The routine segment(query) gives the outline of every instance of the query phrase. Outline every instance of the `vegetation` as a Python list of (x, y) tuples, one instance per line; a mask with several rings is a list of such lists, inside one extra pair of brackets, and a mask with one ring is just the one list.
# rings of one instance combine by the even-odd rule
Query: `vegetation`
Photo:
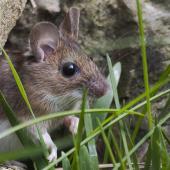
[[(109, 76), (108, 81), (111, 85), (112, 89), (107, 95), (97, 100), (93, 107), (95, 109), (87, 109), (86, 97), (88, 93), (85, 88), (82, 98), (82, 106), (80, 111), (70, 111), (58, 113), (51, 113), (51, 114), (39, 117), (35, 117), (28, 100), (26, 93), (18, 75), (10, 59), (4, 50), (3, 51), (8, 62), (21, 94), (29, 109), (33, 119), (22, 123), (18, 121), (14, 113), (5, 99), (2, 93), (0, 93), (0, 101), (13, 127), (0, 134), (0, 140), (6, 136), (16, 132), (25, 147), (24, 149), (19, 150), (8, 153), (4, 153), (0, 154), (0, 162), (2, 163), (8, 160), (14, 160), (30, 158), (33, 162), (35, 169), (52, 170), (57, 163), (62, 166), (64, 170), (74, 169), (89, 170), (102, 168), (123, 169), (152, 169), (156, 170), (161, 169), (166, 170), (170, 170), (170, 154), (167, 149), (170, 142), (170, 140), (164, 129), (164, 125), (170, 117), (170, 89), (165, 90), (161, 90), (170, 80), (170, 66), (164, 71), (160, 77), (158, 82), (151, 88), (149, 85), (147, 66), (146, 45), (144, 32), (144, 28), (142, 20), (142, 10), (140, 0), (136, 0), (137, 4), (139, 29), (140, 43), (143, 65), (143, 69), (145, 92), (141, 94), (131, 101), (123, 106), (121, 106), (117, 89), (120, 73), (121, 75), (121, 66), (119, 62), (113, 67), (108, 54), (107, 59), (109, 71)], [(56, 160), (49, 164), (44, 157), (47, 156), (48, 152), (41, 137), (41, 133), (39, 133), (41, 141), (39, 146), (36, 146), (26, 134), (25, 132), (25, 128), (43, 121), (64, 116), (72, 115), (73, 114), (81, 116), (77, 135), (73, 137), (74, 145), (70, 150), (61, 153), (61, 156)], [(153, 117), (151, 104), (163, 97), (167, 99), (165, 106), (161, 111), (161, 117)], [(98, 153), (96, 149), (96, 137), (99, 137), (103, 139), (105, 145), (102, 160), (99, 164), (98, 157)], [(144, 162), (139, 162), (137, 155), (137, 150), (148, 141), (148, 147), (145, 155)], [(139, 129), (143, 118), (147, 118), (149, 130), (142, 138), (139, 134)], [(126, 122), (125, 118), (132, 115), (136, 117), (136, 124), (133, 132), (130, 128), (130, 125)], [(116, 131), (119, 137), (115, 136), (113, 127), (118, 127), (119, 131)], [(114, 110), (111, 106), (112, 99), (115, 104)], [(84, 133), (83, 129), (85, 129), (85, 134), (81, 135)], [(62, 141), (58, 140), (58, 144)], [(137, 143), (137, 138), (140, 139)]]

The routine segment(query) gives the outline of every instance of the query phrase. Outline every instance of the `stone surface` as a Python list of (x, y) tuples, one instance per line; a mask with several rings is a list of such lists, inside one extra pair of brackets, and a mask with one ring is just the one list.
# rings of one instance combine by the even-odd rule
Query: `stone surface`
[(24, 164), (20, 162), (16, 161), (7, 161), (6, 163), (2, 164), (0, 164), (0, 170), (27, 170), (27, 166)]
[(26, 0), (14, 0), (16, 1), (10, 0), (0, 0), (0, 42), (1, 46), (5, 46), (4, 45), (7, 39), (8, 35), (11, 30), (15, 25), (18, 18), (20, 17), (23, 10), (25, 6), (26, 2)]
[(38, 8), (45, 10), (46, 10), (52, 13), (59, 12), (60, 12), (60, 0), (35, 0), (35, 2)]

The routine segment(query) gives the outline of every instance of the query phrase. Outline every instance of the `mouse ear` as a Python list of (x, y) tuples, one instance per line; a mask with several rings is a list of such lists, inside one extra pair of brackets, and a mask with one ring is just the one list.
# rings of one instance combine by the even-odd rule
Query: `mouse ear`
[(72, 37), (72, 38), (77, 40), (78, 39), (79, 25), (80, 10), (78, 8), (72, 7), (68, 12), (65, 17), (59, 28), (60, 32), (67, 35)]
[(47, 22), (41, 22), (37, 24), (33, 27), (33, 28), (30, 34), (30, 45), (33, 53), (36, 58), (37, 61), (42, 61), (44, 60), (53, 53), (56, 49), (59, 42), (59, 33), (57, 28), (54, 24)]

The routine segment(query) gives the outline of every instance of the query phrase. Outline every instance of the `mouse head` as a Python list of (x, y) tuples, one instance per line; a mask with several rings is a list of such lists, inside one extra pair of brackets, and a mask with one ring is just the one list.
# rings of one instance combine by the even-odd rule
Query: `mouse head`
[[(71, 8), (67, 14), (65, 18), (61, 24), (58, 29), (54, 24), (47, 22), (41, 22), (34, 26), (31, 32), (30, 37), (30, 45), (36, 61), (29, 71), (33, 73), (32, 80), (39, 82), (33, 84), (38, 85), (49, 93), (53, 95), (61, 96), (66, 95), (73, 93), (81, 96), (83, 87), (87, 87), (90, 95), (96, 97), (101, 97), (106, 93), (108, 86), (105, 79), (100, 72), (94, 62), (90, 60), (82, 50), (77, 42), (79, 29), (79, 18), (80, 14), (79, 9), (75, 8)], [(38, 77), (38, 80), (35, 78)]]

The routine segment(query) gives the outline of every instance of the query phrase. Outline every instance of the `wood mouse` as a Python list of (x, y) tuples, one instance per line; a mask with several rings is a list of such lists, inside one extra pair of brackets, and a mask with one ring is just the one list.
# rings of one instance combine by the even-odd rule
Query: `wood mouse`
[[(88, 97), (100, 97), (104, 95), (108, 89), (108, 85), (105, 79), (93, 61), (91, 61), (81, 49), (77, 42), (79, 29), (79, 20), (80, 12), (78, 8), (74, 7), (70, 8), (63, 21), (58, 28), (53, 24), (49, 22), (40, 22), (33, 27), (29, 38), (30, 45), (33, 55), (31, 59), (26, 58), (22, 56), (18, 57), (13, 57), (12, 60), (24, 86), (34, 113), (37, 117), (45, 114), (74, 109), (80, 109), (83, 90), (83, 86), (87, 88), (89, 93)], [(27, 107), (23, 101), (6, 60), (1, 55), (0, 62), (0, 89), (15, 112), (20, 120), (24, 121), (32, 118)], [(71, 133), (76, 134), (78, 125), (79, 118), (72, 116), (68, 116), (63, 118), (46, 121), (38, 124), (38, 126), (42, 134), (44, 141), (48, 148), (50, 153), (47, 159), (50, 161), (54, 160), (57, 156), (57, 148), (53, 142), (49, 134), (51, 130), (56, 128), (61, 124), (67, 125)], [(15, 134), (13, 134), (0, 140), (0, 152), (13, 150), (22, 147), (19, 140)], [(0, 133), (10, 127), (10, 125), (0, 105)], [(28, 128), (35, 140), (40, 139), (34, 126)]]

